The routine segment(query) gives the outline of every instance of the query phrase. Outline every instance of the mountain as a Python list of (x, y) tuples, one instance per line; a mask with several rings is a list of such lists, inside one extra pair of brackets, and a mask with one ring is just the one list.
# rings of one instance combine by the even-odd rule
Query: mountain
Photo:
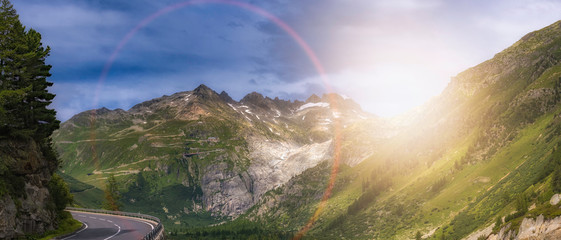
[[(313, 95), (303, 103), (268, 98), (252, 92), (237, 103), (224, 92), (219, 94), (203, 85), (192, 91), (165, 96), (136, 105), (128, 111), (101, 109), (84, 112), (65, 122), (53, 136), (62, 159), (65, 174), (99, 188), (109, 173), (116, 174), (122, 184), (125, 209), (163, 216), (168, 222), (167, 228), (186, 238), (213, 237), (218, 239), (234, 234), (281, 231), (278, 236), (317, 239), (410, 239), (418, 236), (427, 239), (527, 239), (560, 238), (558, 223), (561, 213), (557, 203), (561, 185), (561, 21), (527, 35), (492, 58), (455, 76), (442, 93), (415, 110), (391, 119), (378, 118), (362, 111), (356, 103), (337, 94)], [(341, 162), (334, 162), (334, 156), (340, 157)]]
[[(247, 211), (267, 192), (286, 183), (292, 178), (321, 163), (331, 161), (333, 153), (333, 129), (339, 126), (350, 130), (355, 125), (378, 120), (374, 116), (365, 112), (353, 101), (332, 93), (304, 102), (272, 99), (255, 92), (248, 94), (237, 103), (224, 92), (219, 94), (203, 84), (196, 89), (150, 100), (136, 105), (127, 111), (120, 109), (111, 110), (104, 108), (82, 112), (61, 124), (60, 129), (52, 135), (62, 161), (61, 168), (65, 176), (94, 187), (74, 187), (82, 191), (73, 191), (79, 203), (87, 207), (96, 207), (102, 199), (81, 201), (103, 189), (106, 177), (113, 173), (122, 184), (124, 210), (153, 214), (167, 220), (170, 226), (205, 225), (218, 222), (225, 218), (235, 218)], [(346, 164), (354, 166), (366, 157), (364, 153), (358, 154), (349, 151)]]
[[(401, 129), (377, 146), (378, 151), (354, 167), (341, 170), (330, 199), (325, 202), (325, 208), (313, 226), (306, 234), (312, 238), (395, 239), (412, 239), (418, 234), (430, 239), (462, 239), (471, 234), (471, 239), (509, 239), (516, 236), (526, 240), (530, 231), (535, 239), (544, 239), (547, 234), (530, 229), (547, 228), (550, 220), (561, 214), (557, 207), (549, 203), (550, 198), (561, 190), (560, 142), (561, 90), (561, 21), (528, 34), (513, 45), (486, 61), (455, 76), (442, 94), (415, 110), (393, 119), (394, 125)], [(321, 202), (321, 196), (330, 171), (317, 167), (308, 174), (316, 174), (317, 182), (302, 175), (294, 178), (280, 189), (260, 201), (245, 218), (297, 231), (307, 224)], [(552, 227), (548, 237), (559, 238), (558, 228)], [(532, 219), (540, 215), (546, 216), (543, 225)], [(314, 194), (301, 195), (308, 190)]]

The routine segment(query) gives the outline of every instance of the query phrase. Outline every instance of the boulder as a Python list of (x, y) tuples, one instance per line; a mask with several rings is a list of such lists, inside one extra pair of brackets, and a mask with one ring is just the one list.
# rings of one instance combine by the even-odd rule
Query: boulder
[(557, 205), (561, 199), (559, 194), (555, 194), (555, 196), (554, 194), (550, 200), (550, 204), (553, 205)]

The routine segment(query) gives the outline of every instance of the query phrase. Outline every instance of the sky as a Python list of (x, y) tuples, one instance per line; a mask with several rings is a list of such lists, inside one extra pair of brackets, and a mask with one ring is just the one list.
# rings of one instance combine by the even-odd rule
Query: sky
[(57, 95), (51, 106), (57, 111), (57, 119), (64, 121), (82, 111), (101, 107), (128, 109), (137, 103), (177, 92), (191, 90), (203, 83), (218, 92), (225, 91), (237, 101), (254, 90), (272, 98), (304, 100), (312, 94), (321, 94), (332, 91), (351, 97), (366, 111), (384, 117), (390, 117), (404, 112), (424, 103), (441, 92), (453, 76), (492, 57), (518, 40), (527, 33), (543, 28), (561, 19), (561, 1), (557, 0), (271, 0), (238, 0), (262, 9), (277, 17), (293, 29), (311, 48), (324, 68), (327, 81), (323, 80), (308, 56), (292, 37), (273, 22), (255, 12), (225, 4), (203, 2), (175, 9), (154, 19), (138, 30), (118, 52), (105, 78), (100, 81), (103, 70), (120, 43), (135, 26), (159, 10), (186, 1), (172, 0), (96, 0), (80, 1), (58, 0), (12, 0), (23, 24), (41, 32), (44, 44), (52, 48), (47, 62), (53, 66), (49, 80), (55, 84), (49, 90)]

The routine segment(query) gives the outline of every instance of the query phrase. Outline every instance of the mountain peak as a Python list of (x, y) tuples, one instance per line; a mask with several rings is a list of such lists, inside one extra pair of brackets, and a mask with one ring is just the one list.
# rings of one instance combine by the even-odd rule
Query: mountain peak
[(200, 84), (200, 85), (192, 91), (197, 92), (204, 92), (213, 91), (212, 89), (208, 87), (204, 84)]
[(221, 99), (226, 102), (229, 103), (235, 102), (228, 94), (227, 92), (223, 91), (219, 94), (220, 99)]
[(218, 98), (218, 94), (215, 91), (203, 84), (202, 84), (193, 90), (193, 94), (202, 97), (203, 99), (206, 98)]
[(304, 102), (309, 103), (317, 103), (322, 101), (322, 99), (318, 96), (315, 94), (313, 94)]
[(263, 95), (259, 93), (255, 92), (253, 92), (248, 94), (243, 98), (242, 98), (240, 102), (250, 102), (255, 104), (256, 103), (262, 102), (265, 99)]

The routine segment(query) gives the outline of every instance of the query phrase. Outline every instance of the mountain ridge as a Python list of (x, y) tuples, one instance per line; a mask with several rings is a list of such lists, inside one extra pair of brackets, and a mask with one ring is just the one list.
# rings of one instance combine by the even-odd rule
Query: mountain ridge
[[(190, 197), (186, 199), (163, 200), (162, 209), (172, 209), (168, 206), (180, 204), (183, 213), (172, 215), (156, 210), (150, 213), (169, 219), (184, 219), (179, 221), (201, 220), (199, 215), (208, 214), (201, 222), (218, 220), (224, 217), (237, 217), (249, 209), (268, 191), (282, 185), (298, 174), (325, 161), (331, 161), (332, 151), (332, 129), (339, 123), (345, 126), (374, 119), (373, 115), (363, 112), (357, 104), (336, 94), (324, 95), (321, 101), (335, 101), (330, 103), (324, 102), (308, 105), (304, 102), (269, 98), (255, 92), (248, 94), (238, 102), (230, 98), (226, 92), (218, 93), (203, 84), (193, 90), (166, 95), (137, 104), (128, 110), (100, 108), (79, 113), (61, 125), (61, 129), (52, 136), (63, 161), (62, 168), (70, 177), (101, 188), (103, 178), (111, 173), (127, 182), (134, 182), (136, 178), (167, 178), (166, 182), (157, 183), (158, 189), (142, 190), (157, 193), (172, 186)], [(125, 195), (130, 201), (124, 206), (132, 211), (137, 209), (139, 191), (125, 183)], [(332, 112), (331, 104), (352, 106)], [(348, 164), (357, 164), (361, 159), (354, 158)]]

